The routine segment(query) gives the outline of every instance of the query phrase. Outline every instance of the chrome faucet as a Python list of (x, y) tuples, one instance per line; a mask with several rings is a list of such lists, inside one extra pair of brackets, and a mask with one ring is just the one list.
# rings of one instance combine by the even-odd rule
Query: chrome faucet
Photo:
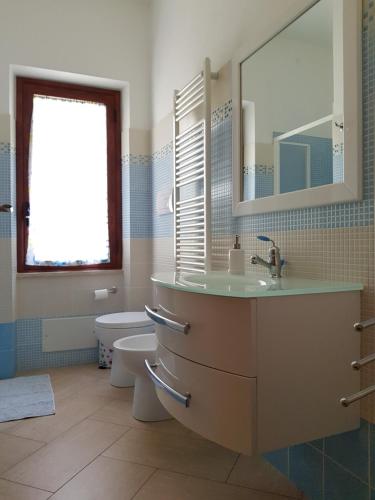
[(281, 269), (285, 261), (280, 257), (280, 249), (275, 244), (273, 240), (266, 236), (257, 236), (258, 240), (271, 242), (272, 244), (268, 251), (268, 259), (267, 261), (263, 259), (257, 255), (251, 256), (251, 263), (255, 265), (258, 264), (268, 269), (270, 273), (272, 278), (281, 278)]

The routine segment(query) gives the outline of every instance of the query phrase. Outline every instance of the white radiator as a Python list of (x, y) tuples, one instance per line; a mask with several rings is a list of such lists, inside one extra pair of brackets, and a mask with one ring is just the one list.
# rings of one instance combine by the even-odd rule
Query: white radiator
[[(203, 70), (197, 75), (181, 90), (175, 90), (174, 95), (173, 143), (174, 159), (174, 239), (176, 271), (188, 271), (203, 272), (211, 269), (211, 79), (218, 79), (218, 74), (211, 72), (210, 60), (206, 57)], [(196, 111), (198, 107), (203, 107), (203, 118), (188, 128), (183, 129), (181, 125), (187, 116)]]
[(77, 349), (92, 348), (97, 346), (97, 340), (94, 334), (95, 324), (95, 317), (74, 317), (70, 318), (60, 318), (46, 319), (42, 320), (42, 351), (46, 352), (61, 351)]

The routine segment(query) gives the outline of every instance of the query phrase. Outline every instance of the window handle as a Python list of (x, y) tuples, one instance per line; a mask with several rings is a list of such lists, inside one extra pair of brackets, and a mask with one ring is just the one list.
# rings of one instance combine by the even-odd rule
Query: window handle
[(23, 208), (23, 216), (25, 220), (26, 225), (27, 227), (29, 226), (30, 214), (30, 204), (29, 202), (25, 202)]

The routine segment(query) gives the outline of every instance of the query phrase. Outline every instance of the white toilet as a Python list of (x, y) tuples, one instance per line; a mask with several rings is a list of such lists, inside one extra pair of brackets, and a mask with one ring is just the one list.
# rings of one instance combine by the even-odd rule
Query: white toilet
[(157, 397), (154, 385), (147, 373), (145, 365), (145, 359), (154, 364), (156, 357), (157, 339), (155, 333), (151, 333), (124, 338), (115, 341), (113, 346), (116, 357), (116, 363), (120, 361), (124, 369), (135, 375), (135, 386), (133, 402), (133, 417), (142, 421), (159, 421), (172, 418), (162, 405)]
[(100, 355), (99, 366), (104, 367), (112, 367), (110, 379), (110, 383), (117, 387), (128, 387), (134, 385), (134, 375), (125, 370), (122, 363), (118, 363), (116, 359), (116, 353), (113, 349), (113, 343), (117, 340), (127, 337), (150, 333), (154, 332), (154, 327), (153, 323), (144, 312), (123, 312), (104, 315), (96, 318), (95, 327), (95, 334), (99, 341), (100, 349)]

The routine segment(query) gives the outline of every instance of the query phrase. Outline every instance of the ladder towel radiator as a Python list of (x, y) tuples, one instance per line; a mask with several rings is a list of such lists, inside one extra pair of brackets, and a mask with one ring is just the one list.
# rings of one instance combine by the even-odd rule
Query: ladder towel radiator
[[(176, 272), (203, 272), (210, 269), (211, 265), (211, 79), (217, 79), (217, 73), (211, 73), (210, 60), (206, 57), (203, 70), (196, 76), (182, 89), (174, 91), (173, 120), (174, 189), (174, 247)], [(181, 121), (189, 119), (189, 115), (199, 107), (203, 110), (203, 118), (193, 125), (182, 130)]]

